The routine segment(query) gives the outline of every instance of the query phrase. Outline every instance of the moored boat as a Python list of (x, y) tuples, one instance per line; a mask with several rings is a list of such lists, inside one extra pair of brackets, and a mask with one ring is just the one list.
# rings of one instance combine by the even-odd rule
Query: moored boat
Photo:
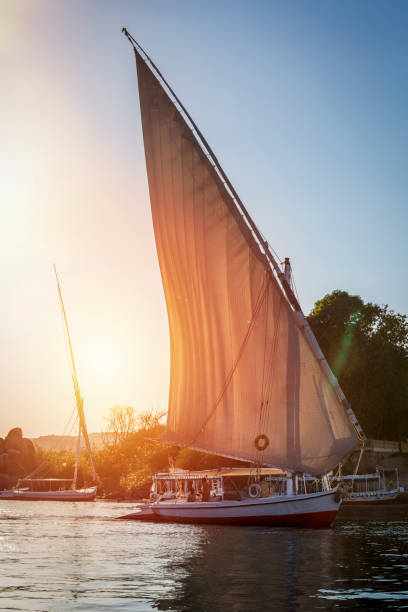
[[(39, 465), (34, 471), (18, 481), (15, 487), (0, 492), (0, 500), (59, 501), (93, 501), (97, 493), (97, 475), (87, 429), (83, 404), (84, 402), (80, 392), (66, 313), (59, 281), (55, 265), (54, 266), (60, 303), (67, 338), (67, 342), (72, 370), (72, 377), (76, 402), (76, 419), (78, 427), (76, 446), (76, 456), (73, 479), (55, 478), (39, 478), (38, 476), (42, 469), (46, 468), (45, 464)], [(81, 444), (81, 436), (84, 439), (90, 465), (92, 471), (93, 479), (89, 486), (78, 487), (78, 472)]]
[(14, 488), (0, 492), (0, 499), (7, 500), (46, 501), (92, 501), (96, 498), (97, 486), (82, 488), (73, 487), (73, 479), (47, 478), (30, 478), (28, 479), (20, 479)]
[[(244, 487), (238, 486), (239, 499), (228, 499), (225, 488), (226, 468), (213, 475), (169, 473), (162, 478), (171, 484), (177, 482), (180, 490), (153, 491), (154, 497), (125, 518), (199, 523), (204, 522), (313, 526), (328, 526), (333, 520), (341, 502), (336, 486), (331, 487), (325, 475), (361, 444), (364, 434), (319, 346), (294, 292), (289, 259), (280, 262), (255, 224), (200, 130), (154, 63), (127, 30), (123, 29), (135, 52), (143, 133), (153, 224), (170, 328), (170, 389), (165, 440), (168, 444), (248, 462)], [(197, 490), (197, 481), (204, 476), (210, 483), (211, 495), (206, 495), (207, 481)], [(277, 495), (270, 483), (279, 483), (283, 486)], [(308, 482), (317, 488), (313, 491), (308, 490)], [(160, 475), (155, 475), (154, 484), (161, 480)], [(264, 474), (265, 469), (277, 473)]]
[[(161, 521), (183, 523), (249, 524), (257, 525), (319, 527), (327, 527), (333, 522), (341, 503), (341, 493), (335, 488), (331, 488), (327, 479), (302, 479), (279, 470), (267, 468), (254, 469), (246, 468), (225, 468), (216, 470), (194, 471), (175, 470), (169, 473), (159, 473), (154, 476), (149, 503), (140, 504), (135, 512), (118, 518), (129, 520)], [(203, 501), (202, 480), (209, 482), (210, 492), (208, 501)], [(193, 498), (189, 497), (193, 491)]]
[(399, 485), (398, 469), (396, 467), (391, 475), (387, 478), (384, 468), (377, 467), (376, 472), (369, 474), (357, 474), (342, 476), (341, 481), (344, 496), (343, 503), (347, 505), (374, 504), (389, 504), (395, 502), (400, 494), (404, 492), (404, 488)]

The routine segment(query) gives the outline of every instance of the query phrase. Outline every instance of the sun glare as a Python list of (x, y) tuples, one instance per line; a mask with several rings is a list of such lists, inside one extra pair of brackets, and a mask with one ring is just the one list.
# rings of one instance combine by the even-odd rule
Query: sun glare
[(90, 379), (108, 379), (113, 377), (120, 369), (120, 361), (118, 357), (118, 352), (111, 344), (97, 341), (86, 346), (83, 351), (84, 367)]

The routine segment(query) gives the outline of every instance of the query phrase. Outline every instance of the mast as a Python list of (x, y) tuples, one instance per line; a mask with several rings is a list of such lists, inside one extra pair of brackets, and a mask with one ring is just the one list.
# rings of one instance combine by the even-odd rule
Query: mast
[(77, 483), (78, 469), (80, 453), (81, 433), (81, 425), (79, 422), (77, 440), (76, 452), (76, 456), (74, 472), (72, 488), (74, 491), (77, 487)]
[(146, 52), (127, 30), (126, 28), (122, 28), (123, 33), (132, 45), (136, 58), (139, 56), (144, 62), (149, 64), (157, 78), (167, 92), (172, 101), (183, 117), (206, 157), (211, 164), (229, 195), (238, 213), (250, 231), (252, 240), (258, 248), (258, 255), (262, 258), (267, 271), (274, 276), (297, 321), (303, 334), (310, 346), (331, 386), (337, 395), (360, 441), (363, 442), (366, 438), (358, 421), (338, 382), (321, 350), (316, 338), (291, 287), (290, 278), (291, 274), (289, 258), (282, 270), (267, 242), (251, 217), (208, 143), (189, 113), (159, 70)]
[[(76, 405), (79, 419), (79, 428), (78, 441), (80, 438), (81, 429), (82, 430), (91, 466), (94, 482), (98, 479), (93, 459), (92, 452), (88, 435), (83, 405), (83, 399), (80, 392), (75, 363), (72, 346), (66, 314), (59, 281), (55, 264), (54, 263), (54, 268), (57, 284), (61, 308), (63, 316), (65, 328), (67, 336), (72, 372), (72, 377), (76, 401)], [(77, 473), (77, 467), (76, 465), (75, 476), (75, 480)]]
[(287, 282), (289, 286), (291, 286), (291, 282), (292, 274), (290, 261), (288, 257), (286, 257), (284, 261), (284, 275)]

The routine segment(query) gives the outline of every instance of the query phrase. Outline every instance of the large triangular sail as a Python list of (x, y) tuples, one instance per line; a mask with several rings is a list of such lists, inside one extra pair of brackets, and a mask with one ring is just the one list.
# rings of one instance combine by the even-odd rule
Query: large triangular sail
[(144, 142), (154, 231), (169, 320), (171, 368), (166, 440), (170, 442), (222, 455), (296, 471), (317, 474), (327, 472), (360, 444), (360, 435), (350, 418), (351, 413), (324, 359), (293, 295), (274, 261), (267, 254), (267, 246), (244, 209), (237, 206), (231, 186), (201, 134), (195, 130), (171, 89), (166, 91), (157, 69), (153, 72), (136, 48), (134, 39), (128, 35), (135, 49)]

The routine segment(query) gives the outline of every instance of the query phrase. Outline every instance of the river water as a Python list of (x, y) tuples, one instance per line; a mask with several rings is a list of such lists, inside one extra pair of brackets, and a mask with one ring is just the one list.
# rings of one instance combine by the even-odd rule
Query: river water
[(0, 501), (0, 610), (25, 610), (46, 612), (123, 610), (140, 611), (152, 610), (208, 612), (226, 611), (245, 612), (269, 610), (281, 611), (310, 610), (408, 610), (408, 505), (395, 505), (387, 507), (342, 507), (333, 529), (315, 530), (281, 528), (161, 524), (115, 521), (115, 517), (131, 512), (134, 505), (109, 502), (77, 503)]

